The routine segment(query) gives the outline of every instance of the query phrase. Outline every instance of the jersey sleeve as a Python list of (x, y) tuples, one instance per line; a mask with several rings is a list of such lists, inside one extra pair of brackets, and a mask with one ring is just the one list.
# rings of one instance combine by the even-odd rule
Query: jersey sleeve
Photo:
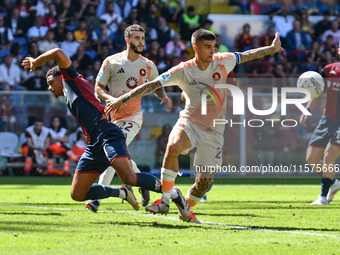
[(232, 71), (234, 69), (235, 65), (239, 63), (240, 62), (240, 58), (239, 53), (235, 52), (233, 53), (218, 53), (214, 54), (214, 60), (219, 61), (221, 61), (224, 66), (226, 66), (226, 67), (228, 71)]
[(103, 85), (107, 85), (109, 82), (111, 71), (111, 64), (108, 58), (106, 58), (102, 65), (96, 78), (96, 81), (101, 84)]
[(61, 70), (63, 80), (65, 80), (65, 81), (73, 79), (78, 76), (78, 73), (74, 67), (72, 63), (69, 68), (64, 69), (60, 68), (60, 72)]
[(175, 68), (172, 68), (168, 71), (158, 76), (155, 80), (155, 81), (159, 81), (162, 85), (164, 87), (168, 86), (179, 85), (180, 83), (180, 75), (183, 71), (183, 69), (179, 69), (178, 71), (177, 67), (173, 67)]
[(154, 63), (153, 65), (152, 63), (151, 68), (151, 74), (149, 78), (150, 81), (152, 81), (156, 79), (159, 75), (159, 73), (157, 68)]

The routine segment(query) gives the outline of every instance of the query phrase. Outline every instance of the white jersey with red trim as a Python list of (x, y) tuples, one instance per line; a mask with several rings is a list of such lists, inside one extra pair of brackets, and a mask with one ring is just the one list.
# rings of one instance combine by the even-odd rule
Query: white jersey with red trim
[[(216, 125), (214, 128), (214, 119), (225, 119), (226, 113), (226, 99), (227, 89), (214, 88), (216, 84), (226, 84), (227, 82), (228, 75), (239, 61), (239, 57), (238, 53), (218, 53), (213, 55), (213, 60), (205, 71), (199, 69), (194, 59), (179, 64), (157, 78), (161, 82), (162, 86), (167, 86), (178, 85), (184, 92), (186, 100), (185, 109), (180, 112), (180, 117), (187, 118), (200, 129), (204, 131), (211, 132), (216, 131), (220, 133), (224, 133), (225, 125)], [(207, 111), (206, 115), (202, 115), (201, 111), (202, 105), (202, 95), (203, 93), (207, 94)]]
[[(108, 57), (104, 60), (96, 80), (96, 81), (103, 85), (108, 85), (110, 94), (115, 97), (118, 97), (143, 84), (148, 81), (154, 80), (158, 75), (158, 71), (154, 63), (146, 58), (140, 55), (138, 59), (132, 62), (127, 56), (127, 50), (122, 52)], [(125, 106), (110, 120), (117, 120), (121, 119), (128, 120), (132, 120), (135, 115), (141, 115), (141, 98), (137, 98), (127, 102)]]

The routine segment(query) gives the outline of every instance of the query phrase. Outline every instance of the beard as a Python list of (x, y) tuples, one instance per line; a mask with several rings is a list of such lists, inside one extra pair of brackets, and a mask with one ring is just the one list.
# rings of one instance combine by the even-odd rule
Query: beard
[(138, 51), (138, 49), (136, 45), (131, 42), (130, 41), (130, 46), (133, 51), (137, 54), (142, 54), (144, 49), (144, 45), (141, 46), (143, 46), (143, 50), (142, 51)]

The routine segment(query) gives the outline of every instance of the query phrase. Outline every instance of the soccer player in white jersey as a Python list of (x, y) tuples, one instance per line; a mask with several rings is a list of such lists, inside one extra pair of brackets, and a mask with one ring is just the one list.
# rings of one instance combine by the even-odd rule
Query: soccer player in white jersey
[[(117, 54), (107, 57), (103, 63), (96, 79), (95, 90), (100, 98), (109, 102), (113, 99), (118, 97), (126, 93), (148, 81), (154, 80), (158, 75), (158, 71), (154, 63), (141, 55), (143, 51), (145, 42), (145, 30), (140, 26), (135, 24), (130, 26), (125, 30), (124, 34), (127, 45), (127, 50)], [(123, 110), (114, 116), (111, 114), (111, 121), (119, 127), (120, 127), (125, 135), (127, 145), (129, 145), (141, 128), (143, 121), (143, 116), (141, 110), (141, 98), (137, 98), (127, 103)], [(99, 184), (110, 185), (115, 172), (114, 168), (110, 167), (99, 178)], [(165, 109), (172, 108), (172, 102), (165, 92), (164, 88), (160, 88), (154, 91), (155, 95), (161, 100), (161, 104), (165, 102), (169, 105)], [(86, 208), (94, 212), (98, 210), (101, 200), (94, 200), (85, 204)], [(145, 206), (149, 203), (149, 191), (141, 188), (142, 198), (142, 205)], [(138, 173), (140, 172), (135, 162), (131, 160), (134, 172)], [(107, 84), (109, 92), (104, 88)]]
[[(215, 36), (209, 30), (201, 29), (193, 33), (191, 41), (195, 52), (195, 57), (189, 61), (181, 63), (158, 77), (153, 81), (142, 85), (108, 104), (106, 108), (106, 113), (114, 112), (119, 115), (119, 109), (128, 101), (147, 94), (163, 86), (177, 85), (185, 92), (186, 105), (172, 131), (169, 138), (161, 172), (161, 177), (163, 197), (152, 205), (145, 208), (149, 211), (155, 213), (167, 213), (169, 209), (169, 203), (177, 174), (179, 170), (178, 159), (179, 155), (189, 151), (192, 147), (197, 147), (193, 166), (200, 167), (222, 165), (222, 155), (224, 125), (213, 125), (214, 119), (225, 119), (226, 107), (226, 89), (215, 88), (216, 84), (225, 84), (229, 74), (237, 64), (242, 63), (268, 55), (273, 54), (282, 49), (278, 33), (270, 46), (260, 48), (238, 53), (214, 53)], [(189, 190), (185, 198), (192, 208), (200, 201), (208, 189), (216, 172), (196, 171), (195, 182)], [(186, 221), (198, 222), (190, 207), (183, 209), (178, 206), (180, 218)], [(210, 94), (215, 98), (207, 97), (207, 115), (201, 115), (201, 97), (202, 93)]]

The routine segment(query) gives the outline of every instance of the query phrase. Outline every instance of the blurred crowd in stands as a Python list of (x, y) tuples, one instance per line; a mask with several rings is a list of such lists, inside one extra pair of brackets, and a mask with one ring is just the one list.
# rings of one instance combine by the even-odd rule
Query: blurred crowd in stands
[[(215, 33), (218, 52), (229, 52), (228, 48), (223, 42), (222, 37), (207, 16), (197, 14), (193, 5), (186, 6), (184, 0), (159, 0), (155, 2), (145, 0), (0, 0), (0, 91), (22, 90), (33, 91), (46, 91), (48, 87), (45, 78), (46, 71), (55, 65), (54, 61), (48, 62), (31, 73), (21, 67), (21, 61), (26, 57), (36, 57), (49, 50), (60, 46), (71, 59), (76, 69), (94, 86), (96, 76), (104, 59), (109, 56), (126, 49), (124, 30), (131, 24), (139, 24), (146, 29), (146, 43), (143, 55), (154, 62), (161, 73), (180, 63), (193, 57), (190, 39), (193, 32), (201, 27)], [(234, 71), (240, 75), (245, 73), (255, 75), (267, 74), (273, 77), (283, 78), (309, 70), (320, 72), (323, 66), (338, 60), (338, 50), (340, 38), (339, 22), (340, 0), (329, 3), (320, 0), (310, 1), (299, 0), (285, 1), (271, 1), (229, 0), (229, 5), (237, 5), (242, 14), (264, 14), (270, 17), (271, 21), (265, 34), (252, 34), (251, 24), (245, 22), (241, 32), (236, 36), (233, 51), (243, 51), (270, 45), (275, 36), (275, 32), (279, 32), (284, 50), (274, 55), (236, 67)], [(66, 131), (59, 126), (54, 128), (53, 119), (60, 124), (62, 119), (52, 118), (50, 130), (45, 137), (49, 140), (47, 148), (35, 148), (29, 141), (37, 128), (31, 122), (22, 137), (21, 145), (26, 146), (25, 173), (29, 174), (31, 168), (33, 152), (47, 153), (50, 159), (55, 156), (63, 157), (64, 161), (63, 171), (56, 173), (52, 163), (48, 167), (52, 174), (69, 175), (69, 159), (75, 160), (74, 154), (80, 155), (86, 145), (79, 128), (70, 141)], [(0, 96), (1, 110), (1, 119), (4, 130), (15, 131), (16, 116), (13, 112), (16, 99), (11, 95), (5, 94)], [(156, 141), (155, 164), (157, 165), (164, 149), (159, 148), (167, 137), (168, 125)], [(314, 24), (308, 19), (309, 15), (322, 15), (324, 19)], [(181, 92), (177, 86), (166, 88), (168, 92)], [(178, 112), (180, 101), (175, 101), (173, 112)], [(154, 108), (148, 107), (148, 112), (152, 113)], [(39, 128), (43, 128), (43, 122), (39, 121)], [(55, 134), (61, 132), (60, 138)]]
[[(49, 62), (33, 73), (29, 73), (21, 68), (20, 64), (23, 58), (27, 56), (35, 58), (40, 54), (57, 47), (63, 49), (73, 62), (78, 71), (93, 83), (103, 60), (108, 56), (121, 51), (125, 49), (124, 31), (127, 26), (137, 23), (144, 27), (146, 31), (146, 40), (144, 56), (154, 61), (160, 73), (181, 62), (187, 60), (193, 56), (190, 40), (192, 33), (199, 28), (208, 29), (217, 35), (218, 52), (229, 52), (228, 47), (223, 44), (221, 35), (213, 27), (213, 22), (204, 15), (197, 15), (194, 6), (185, 6), (185, 0), (162, 0), (154, 2), (146, 0), (20, 0), (0, 0), (0, 55), (2, 64), (0, 66), (0, 82), (1, 90), (9, 86), (10, 90), (18, 90), (43, 91), (48, 90), (44, 75), (49, 68), (55, 65), (54, 61)], [(272, 21), (265, 34), (257, 35), (252, 34), (250, 24), (244, 23), (243, 32), (237, 35), (234, 46), (236, 51), (243, 51), (263, 46), (270, 45), (276, 31), (280, 33), (284, 51), (268, 57), (242, 65), (235, 72), (258, 74), (270, 74), (276, 77), (284, 77), (292, 73), (298, 74), (307, 70), (320, 71), (323, 65), (337, 60), (337, 50), (340, 37), (339, 22), (338, 17), (330, 18), (339, 12), (340, 0), (330, 5), (322, 1), (309, 1), (297, 0), (290, 3), (286, 1), (268, 1), (230, 0), (228, 5), (238, 5), (243, 13), (268, 14)], [(311, 23), (307, 17), (312, 14), (323, 15), (324, 19), (316, 24)], [(170, 87), (167, 92), (180, 92), (178, 87)]]

